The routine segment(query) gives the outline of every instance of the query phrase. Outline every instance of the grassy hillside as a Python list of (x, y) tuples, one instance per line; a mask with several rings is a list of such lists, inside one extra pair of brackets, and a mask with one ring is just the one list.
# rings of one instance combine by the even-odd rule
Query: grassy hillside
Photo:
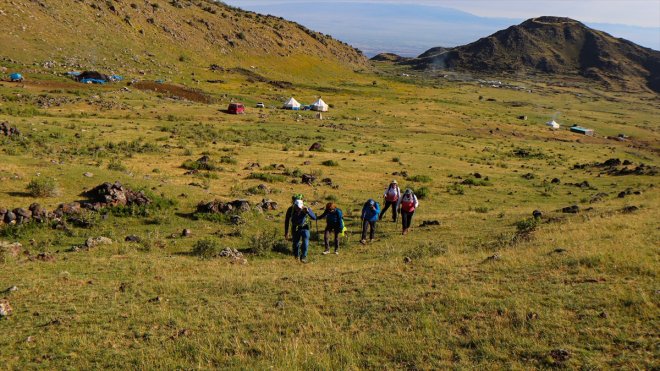
[(211, 63), (224, 67), (260, 65), (265, 60), (274, 73), (284, 76), (292, 76), (285, 66), (303, 74), (308, 72), (304, 61), (309, 60), (324, 74), (339, 66), (346, 70), (367, 68), (366, 58), (359, 51), (326, 35), (309, 30), (298, 24), (278, 18), (245, 11), (213, 1), (157, 0), (127, 2), (123, 1), (77, 1), (74, 7), (67, 1), (36, 1), (7, 3), (0, 6), (3, 14), (0, 20), (4, 30), (0, 38), (3, 49), (0, 55), (20, 66), (29, 65), (38, 70), (55, 71), (62, 69), (98, 69), (138, 77), (144, 76), (165, 78), (189, 74), (199, 69), (207, 69)]
[[(528, 90), (518, 91), (461, 84), (358, 75), (332, 83), (332, 78), (277, 91), (268, 82), (251, 82), (243, 73), (219, 72), (227, 95), (206, 91), (221, 103), (208, 104), (172, 99), (164, 94), (115, 85), (101, 87), (35, 78), (23, 85), (1, 83), (0, 119), (21, 130), (21, 138), (0, 137), (2, 147), (0, 207), (25, 207), (36, 201), (51, 209), (61, 203), (82, 199), (81, 193), (105, 181), (119, 181), (161, 200), (162, 207), (86, 214), (86, 225), (53, 230), (49, 225), (3, 226), (0, 241), (19, 241), (30, 255), (3, 255), (0, 289), (16, 285), (18, 290), (4, 293), (14, 312), (0, 321), (0, 355), (7, 368), (325, 368), (483, 368), (614, 367), (654, 368), (658, 308), (657, 281), (658, 209), (657, 175), (608, 175), (605, 168), (573, 165), (600, 163), (612, 158), (658, 166), (658, 97), (618, 94), (524, 82)], [(330, 199), (345, 211), (349, 233), (338, 256), (321, 256), (319, 242), (313, 238), (309, 264), (301, 265), (288, 256), (282, 236), (284, 211), (292, 194), (300, 191), (317, 211)], [(428, 196), (422, 199), (412, 234), (403, 237), (391, 222), (381, 221), (375, 244), (359, 246), (359, 206), (369, 197), (377, 198), (392, 177)], [(278, 211), (242, 213), (244, 224), (234, 225), (226, 218), (211, 220), (191, 218), (198, 201), (246, 199), (254, 204), (269, 197), (282, 205)], [(320, 121), (311, 113), (251, 108), (258, 100), (277, 107), (290, 93), (306, 104), (321, 94), (334, 108)], [(191, 251), (202, 238), (244, 251), (248, 264), (233, 264), (227, 258), (201, 259)], [(545, 128), (544, 122), (559, 111), (562, 125), (576, 123), (596, 129), (595, 139)], [(52, 197), (32, 197), (25, 188), (32, 179), (53, 178), (58, 192)], [(220, 169), (187, 175), (182, 163), (208, 154)], [(233, 97), (247, 103), (248, 114), (234, 117), (220, 112)], [(338, 187), (299, 184), (300, 171), (331, 179)], [(98, 235), (112, 238), (114, 244), (85, 250), (71, 249)], [(528, 221), (536, 208), (545, 214), (538, 224)], [(559, 209), (577, 204), (582, 212), (568, 215)], [(625, 143), (605, 138), (621, 133), (631, 136)], [(270, 191), (267, 195), (253, 194), (262, 182)], [(322, 152), (307, 151), (313, 142), (323, 143)], [(439, 220), (440, 226), (419, 227), (424, 220)], [(140, 236), (141, 242), (123, 242), (128, 235)], [(191, 228), (192, 237), (180, 237), (182, 228)], [(331, 159), (339, 166), (321, 165)], [(256, 173), (267, 181), (250, 179)]]
[[(0, 305), (13, 311), (0, 319), (0, 356), (2, 368), (331, 369), (556, 368), (657, 368), (659, 204), (658, 184), (660, 103), (656, 94), (606, 92), (593, 85), (563, 80), (504, 80), (500, 86), (407, 76), (385, 62), (372, 71), (351, 49), (326, 38), (324, 47), (301, 48), (296, 42), (315, 45), (309, 33), (290, 23), (203, 2), (83, 2), (72, 8), (59, 1), (12, 4), (21, 17), (1, 6), (10, 31), (0, 35), (6, 72), (23, 71), (25, 83), (0, 82), (0, 213), (38, 203), (51, 212), (61, 204), (87, 199), (86, 192), (102, 183), (118, 181), (154, 201), (146, 206), (106, 207), (40, 223), (0, 225)], [(283, 216), (293, 193), (302, 193), (315, 212), (332, 200), (344, 211), (348, 231), (338, 255), (324, 256), (314, 225), (308, 265), (295, 261), (283, 236)], [(379, 223), (375, 242), (359, 245), (360, 206), (369, 198), (378, 199), (392, 178), (417, 191), (421, 202), (409, 236), (387, 218)], [(95, 85), (79, 84), (61, 75), (78, 67), (118, 72), (143, 81)], [(196, 214), (199, 202), (246, 199), (252, 209), (232, 215)], [(290, 95), (307, 105), (321, 96), (331, 107), (321, 120), (313, 112), (278, 109)], [(201, 254), (203, 247), (239, 249), (245, 260)], [(596, 137), (585, 137), (566, 130), (571, 123), (594, 128)], [(229, 115), (224, 111), (232, 100), (246, 103), (246, 115)], [(271, 44), (282, 26), (294, 37), (293, 44)], [(221, 36), (246, 33), (230, 53)], [(79, 30), (81, 39), (99, 43), (94, 49), (79, 48), (71, 35)], [(266, 198), (280, 203), (277, 211), (252, 208)], [(88, 238), (108, 237), (113, 243), (86, 248)], [(554, 116), (564, 127), (553, 132), (543, 124)], [(214, 24), (210, 33), (199, 29), (199, 17)], [(311, 185), (301, 183), (303, 173), (317, 177)], [(535, 209), (544, 214), (537, 221), (531, 217)], [(321, 151), (309, 151), (313, 143), (321, 143)]]

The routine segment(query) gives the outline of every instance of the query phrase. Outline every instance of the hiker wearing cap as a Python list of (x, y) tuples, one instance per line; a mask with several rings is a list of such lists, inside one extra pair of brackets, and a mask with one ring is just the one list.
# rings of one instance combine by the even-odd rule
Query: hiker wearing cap
[(334, 254), (339, 254), (339, 235), (343, 232), (344, 228), (343, 213), (334, 203), (328, 203), (325, 208), (324, 212), (317, 218), (320, 219), (326, 218), (326, 227), (324, 233), (324, 239), (325, 249), (322, 255), (326, 255), (330, 253), (329, 246), (329, 241), (330, 233), (334, 233)]
[(412, 223), (413, 216), (417, 207), (419, 206), (419, 203), (417, 197), (411, 189), (406, 189), (403, 196), (399, 200), (397, 206), (397, 210), (401, 213), (402, 225), (402, 234), (406, 235)]
[(305, 206), (302, 197), (298, 198), (294, 196), (294, 201), (292, 206), (287, 209), (285, 220), (285, 238), (289, 240), (289, 231), (291, 231), (292, 239), (292, 247), (294, 256), (302, 262), (307, 263), (307, 257), (310, 233), (309, 219), (316, 220), (317, 218), (313, 211)]
[(379, 220), (381, 220), (388, 209), (392, 206), (392, 219), (395, 224), (397, 220), (397, 208), (396, 206), (401, 196), (401, 192), (396, 180), (392, 180), (390, 184), (386, 189), (384, 193), (385, 206), (380, 213)]
[(380, 214), (380, 204), (372, 199), (369, 199), (364, 205), (362, 211), (361, 217), (362, 221), (362, 234), (360, 244), (366, 244), (366, 239), (367, 231), (368, 227), (370, 231), (370, 242), (373, 241), (377, 222)]

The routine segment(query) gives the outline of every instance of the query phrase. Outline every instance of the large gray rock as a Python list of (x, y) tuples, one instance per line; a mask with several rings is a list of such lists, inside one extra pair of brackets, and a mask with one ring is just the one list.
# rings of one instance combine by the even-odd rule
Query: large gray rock
[(91, 237), (86, 240), (85, 245), (88, 248), (92, 248), (103, 245), (110, 245), (114, 242), (109, 238), (105, 237)]

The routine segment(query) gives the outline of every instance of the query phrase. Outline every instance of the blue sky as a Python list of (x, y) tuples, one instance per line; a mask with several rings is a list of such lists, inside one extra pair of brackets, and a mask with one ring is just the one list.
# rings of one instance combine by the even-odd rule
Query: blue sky
[(404, 1), (382, 0), (224, 0), (229, 4), (249, 10), (285, 17), (318, 31), (330, 34), (363, 50), (369, 55), (387, 51), (409, 56), (416, 55), (434, 46), (454, 46), (468, 43), (529, 18), (544, 15), (563, 16), (576, 19), (591, 27), (605, 31), (617, 37), (623, 37), (644, 46), (660, 50), (660, 0), (582, 0), (578, 1), (560, 0), (414, 0)]

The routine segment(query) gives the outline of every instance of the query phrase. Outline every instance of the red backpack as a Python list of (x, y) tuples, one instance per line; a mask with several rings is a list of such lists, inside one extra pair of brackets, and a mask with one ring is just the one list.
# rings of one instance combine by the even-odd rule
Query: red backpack
[(390, 202), (394, 202), (398, 201), (398, 186), (395, 185), (395, 186), (390, 185), (386, 193), (386, 198), (385, 196), (386, 201)]
[(415, 209), (415, 201), (413, 195), (406, 195), (408, 196), (404, 196), (401, 202), (401, 210), (409, 213), (414, 211)]

